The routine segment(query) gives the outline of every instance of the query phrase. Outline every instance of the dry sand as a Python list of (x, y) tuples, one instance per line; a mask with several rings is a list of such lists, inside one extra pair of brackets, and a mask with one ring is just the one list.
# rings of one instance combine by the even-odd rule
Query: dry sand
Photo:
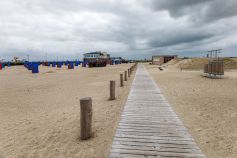
[(224, 79), (211, 79), (202, 77), (202, 71), (184, 71), (182, 72), (177, 68), (167, 66), (163, 71), (159, 71), (158, 66), (150, 65), (146, 65), (151, 75), (161, 89), (165, 96), (181, 119), (204, 153), (209, 158), (237, 158), (237, 70), (226, 72)]
[[(165, 66), (174, 67), (176, 68), (190, 70), (199, 70), (203, 69), (204, 65), (208, 63), (208, 58), (192, 58), (188, 59), (176, 58), (178, 59), (174, 59), (167, 63), (162, 66)], [(223, 58), (224, 61), (224, 65), (225, 69), (237, 69), (237, 58), (229, 58), (225, 57), (227, 58)]]
[[(69, 70), (65, 67), (61, 69), (44, 67), (40, 67), (40, 74), (32, 74), (22, 66), (7, 68), (0, 72), (0, 157), (5, 157), (9, 158), (16, 157), (24, 158), (33, 157), (49, 158), (54, 157), (60, 158), (71, 157), (107, 157), (111, 146), (115, 130), (128, 94), (134, 73), (123, 88), (119, 87), (119, 74), (132, 64), (124, 64), (115, 66), (109, 66), (102, 68), (76, 68), (73, 70)], [(80, 141), (80, 112), (79, 99), (88, 96), (93, 98), (93, 138), (87, 141)], [(117, 94), (117, 100), (113, 101), (108, 101), (109, 93), (109, 80), (116, 80)]]

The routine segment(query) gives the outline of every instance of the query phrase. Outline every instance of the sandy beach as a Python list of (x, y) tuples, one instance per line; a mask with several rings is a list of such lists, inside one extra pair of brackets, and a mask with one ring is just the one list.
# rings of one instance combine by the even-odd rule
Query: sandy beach
[[(80, 67), (73, 70), (68, 70), (65, 66), (61, 69), (40, 66), (40, 74), (32, 74), (22, 66), (18, 66), (4, 69), (0, 73), (0, 117), (1, 121), (0, 128), (0, 155), (7, 158), (46, 157), (107, 157), (109, 152), (115, 131), (135, 73), (132, 76), (123, 88), (119, 87), (119, 74), (131, 66), (131, 64), (124, 64), (115, 66), (109, 66), (102, 68), (84, 68)], [(211, 79), (204, 77), (201, 70), (192, 70), (190, 69), (181, 71), (179, 67), (170, 65), (166, 66), (161, 72), (156, 65), (151, 65), (146, 64), (147, 69), (171, 105), (204, 153), (209, 158), (237, 158), (237, 100), (236, 96), (237, 92), (237, 71), (232, 69), (227, 71), (222, 79)], [(91, 96), (93, 100), (93, 138), (85, 142), (80, 140), (80, 112), (79, 99), (87, 96)], [(117, 94), (117, 99), (114, 101), (109, 101), (109, 80), (116, 80)]]
[(181, 73), (180, 69), (174, 66), (169, 66), (163, 69), (165, 70), (160, 72), (157, 65), (147, 65), (146, 66), (149, 72), (168, 100), (175, 111), (188, 129), (190, 133), (204, 153), (209, 158), (237, 158), (237, 96), (236, 98), (237, 91), (237, 70), (230, 70), (226, 72), (223, 79), (210, 79), (202, 76), (203, 72), (200, 70), (183, 70)]
[[(22, 66), (17, 66), (4, 69), (0, 73), (0, 118), (1, 122), (0, 127), (0, 157), (13, 158), (15, 157), (20, 158), (32, 157), (36, 158), (67, 157), (107, 157), (110, 149), (116, 127), (119, 120), (122, 109), (127, 98), (134, 73), (127, 83), (126, 81), (124, 88), (119, 87), (119, 74), (131, 66), (130, 64), (108, 66), (103, 68), (84, 68), (80, 67), (73, 70), (69, 70), (65, 67), (61, 69), (44, 67), (40, 66), (40, 74), (32, 74)], [(89, 96), (93, 98), (93, 138), (87, 141), (80, 141), (80, 106), (79, 102), (80, 98)], [(109, 101), (109, 80), (116, 80), (117, 98), (115, 101)]]

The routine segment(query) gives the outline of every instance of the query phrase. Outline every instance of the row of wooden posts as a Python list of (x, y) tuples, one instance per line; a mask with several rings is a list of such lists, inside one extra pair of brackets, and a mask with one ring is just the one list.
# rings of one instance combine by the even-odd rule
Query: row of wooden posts
[[(80, 129), (81, 140), (86, 140), (90, 138), (92, 134), (92, 101), (91, 97), (87, 97), (85, 98), (81, 98), (80, 101), (80, 125), (81, 131)], [(124, 85), (124, 81), (128, 81), (128, 77), (130, 77), (132, 73), (135, 69), (137, 65), (137, 63), (133, 65), (128, 69), (129, 70), (124, 71), (124, 77), (122, 72), (122, 74), (120, 74), (120, 87), (123, 87)], [(113, 80), (111, 80), (110, 83), (110, 95), (109, 99), (111, 100), (115, 100), (116, 98), (116, 92), (115, 88), (116, 82)]]

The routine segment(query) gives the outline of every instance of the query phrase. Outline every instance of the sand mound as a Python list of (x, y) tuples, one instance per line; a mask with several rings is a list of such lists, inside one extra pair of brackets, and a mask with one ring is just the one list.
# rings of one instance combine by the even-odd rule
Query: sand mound
[(237, 69), (237, 58), (225, 58), (224, 61), (225, 66), (224, 64), (225, 68), (226, 69)]
[(184, 59), (178, 58), (177, 59), (173, 59), (168, 62), (169, 63), (163, 64), (169, 66), (173, 66), (182, 61)]
[[(194, 70), (199, 70), (203, 69), (203, 66), (208, 63), (208, 58), (198, 58), (186, 59), (182, 59), (178, 58), (180, 59), (174, 59), (167, 63), (167, 65), (177, 68), (187, 69)], [(224, 58), (224, 63), (225, 69), (237, 69), (237, 58)]]
[(193, 70), (199, 69), (203, 69), (203, 66), (208, 63), (208, 59), (206, 58), (195, 58), (191, 59), (185, 59), (179, 63), (179, 67), (181, 67), (183, 69), (195, 69)]

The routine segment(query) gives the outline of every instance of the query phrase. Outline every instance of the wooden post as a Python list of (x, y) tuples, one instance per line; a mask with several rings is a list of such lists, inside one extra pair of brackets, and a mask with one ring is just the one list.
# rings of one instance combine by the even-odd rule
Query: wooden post
[(130, 73), (130, 67), (128, 70), (128, 77), (130, 77), (130, 76), (131, 71)]
[(124, 72), (124, 78), (125, 76), (124, 80), (127, 81), (127, 71)]
[(115, 81), (112, 81), (111, 79), (110, 84), (110, 100), (115, 100)]
[(123, 87), (123, 74), (120, 74), (120, 86)]
[(86, 140), (90, 138), (92, 134), (92, 126), (91, 128), (92, 124), (92, 101), (91, 97), (87, 97), (85, 98), (81, 98), (80, 101), (80, 111), (81, 109), (80, 116), (80, 122), (81, 134), (81, 138), (82, 140)]

